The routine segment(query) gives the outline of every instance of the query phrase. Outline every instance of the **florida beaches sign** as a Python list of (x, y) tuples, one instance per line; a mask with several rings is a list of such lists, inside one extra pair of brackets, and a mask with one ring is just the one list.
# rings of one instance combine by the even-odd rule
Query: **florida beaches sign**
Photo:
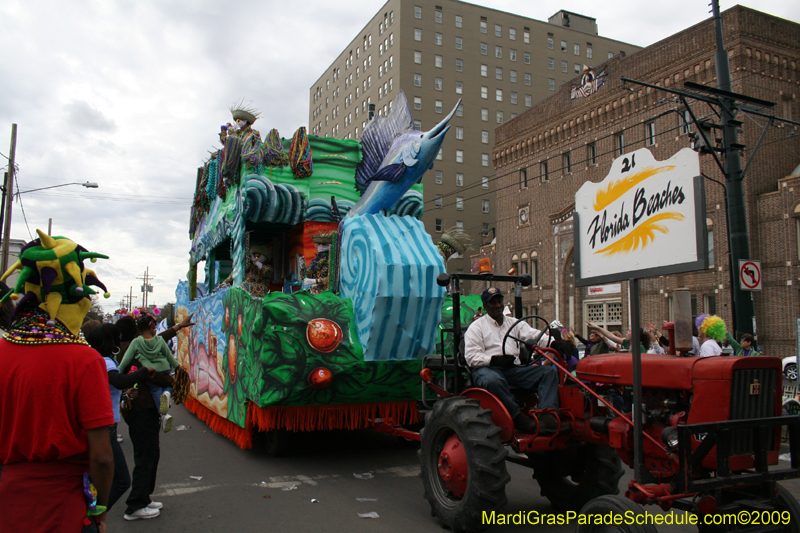
[(587, 182), (576, 192), (574, 225), (576, 286), (582, 286), (699, 270), (707, 267), (707, 238), (705, 224), (705, 203), (703, 179), (700, 173), (698, 154), (686, 147), (665, 161), (657, 161), (648, 149), (644, 148), (619, 157), (614, 161), (606, 178), (600, 183)]

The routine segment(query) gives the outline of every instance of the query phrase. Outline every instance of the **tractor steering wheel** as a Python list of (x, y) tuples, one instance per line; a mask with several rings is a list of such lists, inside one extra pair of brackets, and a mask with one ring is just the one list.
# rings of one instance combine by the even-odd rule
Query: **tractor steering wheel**
[[(502, 355), (506, 356), (506, 343), (509, 338), (517, 341), (518, 343), (527, 344), (527, 342), (512, 335), (511, 334), (514, 329), (519, 323), (532, 318), (540, 320), (544, 322), (544, 326), (537, 338), (533, 341), (534, 351), (539, 342), (548, 330), (549, 322), (542, 317), (537, 315), (530, 315), (518, 319), (507, 332), (504, 337), (502, 343)], [(543, 357), (539, 353), (529, 364), (535, 363)]]

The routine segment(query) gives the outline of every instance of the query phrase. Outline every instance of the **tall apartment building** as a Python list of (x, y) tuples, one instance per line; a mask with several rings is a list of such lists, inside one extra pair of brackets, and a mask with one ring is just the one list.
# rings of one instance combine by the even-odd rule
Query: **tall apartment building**
[[(369, 104), (374, 104), (376, 114), (387, 114), (399, 89), (404, 90), (418, 129), (428, 130), (445, 117), (460, 98), (462, 102), (433, 169), (425, 173), (423, 223), (433, 237), (454, 226), (467, 233), (477, 245), (492, 240), (495, 218), (492, 152), (495, 128), (555, 93), (560, 85), (582, 73), (584, 65), (593, 66), (615, 56), (633, 53), (641, 48), (599, 36), (595, 19), (561, 10), (545, 22), (454, 0), (427, 2), (420, 0), (388, 0), (310, 88), (309, 132), (314, 135), (358, 139), (368, 121)], [(470, 270), (468, 258), (450, 260), (448, 270)]]
[[(660, 162), (691, 145), (694, 126), (685, 106), (672, 93), (622, 82), (621, 76), (668, 88), (683, 89), (686, 81), (717, 87), (714, 22), (708, 19), (626, 57), (615, 57), (605, 64), (609, 81), (589, 97), (572, 99), (571, 86), (563, 86), (555, 95), (497, 129), (492, 161), (496, 171), (498, 239), (478, 254), (492, 257), (498, 271), (513, 268), (533, 275), (534, 285), (523, 290), (522, 314), (538, 314), (585, 331), (586, 319), (623, 332), (630, 326), (628, 282), (575, 288), (573, 217), (576, 191), (587, 181), (600, 182), (607, 176), (614, 158), (647, 147)], [(751, 161), (743, 182), (750, 244), (750, 257), (761, 261), (763, 290), (753, 292), (758, 343), (766, 355), (786, 356), (795, 354), (795, 324), (800, 312), (800, 166), (800, 127), (776, 120), (770, 127), (766, 118), (743, 111), (736, 118), (742, 121), (739, 141), (743, 146), (742, 168)], [(736, 5), (722, 14), (725, 46), (729, 54), (733, 92), (776, 103), (768, 114), (797, 122), (800, 112), (800, 24)], [(731, 281), (738, 282), (738, 264), (732, 277), (728, 254), (728, 230), (723, 175), (710, 155), (700, 155), (700, 169), (709, 178), (705, 182), (705, 229), (709, 245), (707, 269), (683, 274), (642, 279), (639, 284), (641, 324), (658, 324), (674, 318), (670, 297), (678, 286), (691, 289), (693, 314), (719, 314), (732, 329)], [(718, 124), (720, 119), (703, 102), (690, 102), (697, 116)], [(760, 142), (755, 158), (749, 159)]]

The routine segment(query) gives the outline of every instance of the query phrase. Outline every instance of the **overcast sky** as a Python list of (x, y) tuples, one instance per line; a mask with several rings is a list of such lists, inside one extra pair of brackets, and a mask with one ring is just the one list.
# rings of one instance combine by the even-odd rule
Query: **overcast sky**
[[(12, 238), (30, 240), (36, 228), (47, 229), (48, 219), (53, 218), (53, 234), (67, 236), (91, 250), (108, 254), (112, 258), (93, 265), (113, 295), (102, 304), (112, 312), (133, 285), (135, 304), (141, 304), (138, 279), (148, 266), (155, 279), (150, 301), (160, 305), (173, 300), (176, 283), (188, 272), (188, 221), (197, 168), (215, 146), (220, 125), (229, 121), (230, 104), (242, 98), (263, 111), (255, 127), (265, 133), (275, 126), (285, 138), (307, 123), (309, 88), (384, 3), (378, 0), (281, 2), (273, 1), (142, 0), (84, 1), (3, 0), (0, 5), (0, 151), (0, 166), (7, 164), (12, 123), (18, 124), (16, 155), (19, 191), (73, 182), (97, 182), (100, 188), (86, 189), (76, 185), (23, 195), (13, 206)], [(563, 9), (597, 18), (600, 35), (644, 47), (710, 17), (707, 0), (648, 2), (621, 0), (615, 2), (482, 0), (475, 3), (541, 20)], [(749, 0), (743, 4), (792, 21), (800, 21), (800, 3), (796, 0)], [(722, 1), (723, 11), (736, 2)]]

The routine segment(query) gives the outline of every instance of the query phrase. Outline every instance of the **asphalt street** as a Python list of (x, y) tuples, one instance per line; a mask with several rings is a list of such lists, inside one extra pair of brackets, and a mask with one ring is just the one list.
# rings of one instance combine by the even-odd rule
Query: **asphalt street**
[[(215, 433), (181, 405), (170, 409), (175, 418), (172, 432), (161, 435), (161, 459), (154, 499), (164, 504), (161, 515), (153, 519), (127, 522), (123, 518), (125, 496), (111, 511), (108, 520), (108, 532), (191, 533), (216, 532), (320, 532), (341, 531), (370, 533), (405, 531), (442, 533), (442, 527), (430, 513), (430, 508), (424, 497), (416, 451), (403, 446), (393, 437), (368, 430), (302, 433), (290, 457), (272, 458), (257, 443), (251, 450), (241, 450), (234, 443)], [(504, 513), (535, 511), (553, 513), (548, 501), (542, 497), (529, 469), (508, 463), (511, 480), (506, 489), (509, 502)], [(560, 532), (575, 531), (575, 526), (511, 526), (493, 526), (490, 531), (514, 530)], [(131, 472), (133, 468), (132, 451), (127, 427), (123, 421), (119, 426), (125, 440), (122, 444)], [(662, 526), (658, 530), (670, 533), (697, 531), (691, 526)], [(784, 483), (800, 500), (800, 479)], [(620, 484), (622, 491), (631, 477), (628, 472)], [(369, 513), (376, 513), (378, 518), (360, 518)], [(660, 512), (649, 506), (649, 512)]]

